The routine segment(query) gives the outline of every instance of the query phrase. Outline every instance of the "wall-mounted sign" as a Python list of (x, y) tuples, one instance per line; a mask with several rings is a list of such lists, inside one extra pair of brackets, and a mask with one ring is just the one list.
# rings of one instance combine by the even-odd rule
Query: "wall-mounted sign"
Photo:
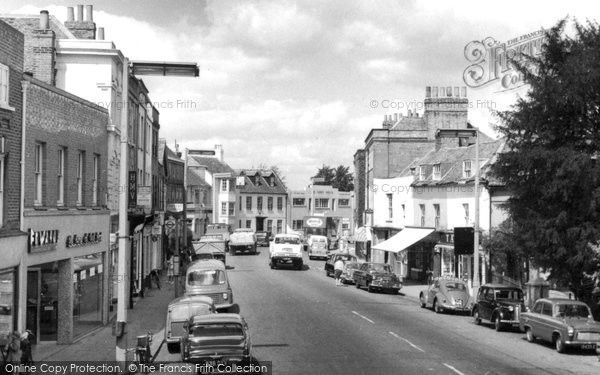
[(320, 227), (324, 226), (323, 219), (319, 218), (310, 218), (305, 221), (305, 222), (307, 226), (312, 227)]
[(69, 248), (80, 246), (95, 244), (102, 242), (102, 232), (92, 232), (90, 233), (85, 233), (82, 235), (71, 235), (67, 236), (66, 241), (66, 247)]
[(137, 200), (137, 172), (135, 171), (129, 171), (128, 176), (128, 208), (136, 208)]
[(30, 229), (28, 231), (29, 235), (28, 248), (28, 252), (39, 251), (54, 250), (58, 242), (59, 234), (59, 230), (52, 230), (34, 231)]
[(150, 186), (138, 186), (137, 191), (137, 206), (144, 208), (151, 208), (152, 206), (152, 187)]

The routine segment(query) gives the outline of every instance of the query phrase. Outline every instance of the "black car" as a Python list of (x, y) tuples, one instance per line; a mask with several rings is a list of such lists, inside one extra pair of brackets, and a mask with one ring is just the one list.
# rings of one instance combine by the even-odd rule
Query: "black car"
[(269, 243), (271, 239), (271, 233), (267, 231), (257, 231), (255, 233), (257, 240), (257, 246), (269, 246)]
[(487, 284), (480, 287), (472, 313), (476, 325), (480, 325), (482, 321), (488, 321), (494, 324), (495, 330), (500, 331), (508, 327), (519, 327), (519, 321), (520, 313), (525, 311), (523, 292), (520, 288), (506, 285), (496, 284)]

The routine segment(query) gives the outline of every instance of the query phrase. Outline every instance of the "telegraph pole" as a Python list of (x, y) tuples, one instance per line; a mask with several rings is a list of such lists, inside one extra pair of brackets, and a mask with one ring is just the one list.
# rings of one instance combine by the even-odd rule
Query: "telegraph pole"
[(479, 275), (479, 213), (479, 183), (480, 177), (479, 154), (479, 131), (480, 130), (476, 129), (475, 152), (475, 180), (474, 184), (475, 192), (475, 207), (474, 230), (474, 259), (473, 284), (473, 297), (477, 296), (478, 290), (480, 286)]

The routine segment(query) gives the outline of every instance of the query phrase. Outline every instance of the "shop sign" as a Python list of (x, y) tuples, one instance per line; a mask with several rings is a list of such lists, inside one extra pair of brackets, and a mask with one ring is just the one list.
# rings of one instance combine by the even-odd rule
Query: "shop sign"
[(135, 171), (129, 171), (128, 178), (128, 208), (136, 208), (137, 200), (137, 172)]
[(159, 223), (155, 223), (152, 228), (152, 235), (154, 236), (158, 236), (162, 234), (162, 227)]
[(152, 206), (152, 187), (150, 186), (138, 186), (137, 191), (137, 206), (144, 208), (151, 208)]
[(323, 222), (322, 219), (318, 218), (311, 218), (306, 220), (306, 225), (310, 227), (319, 227), (323, 226)]
[(54, 250), (58, 242), (59, 232), (58, 230), (52, 230), (34, 231), (30, 229), (28, 230), (29, 234), (28, 252), (35, 251), (39, 251)]
[(66, 241), (66, 247), (69, 248), (80, 246), (90, 245), (100, 243), (102, 239), (102, 232), (92, 232), (90, 233), (85, 233), (82, 235), (71, 235), (67, 236)]

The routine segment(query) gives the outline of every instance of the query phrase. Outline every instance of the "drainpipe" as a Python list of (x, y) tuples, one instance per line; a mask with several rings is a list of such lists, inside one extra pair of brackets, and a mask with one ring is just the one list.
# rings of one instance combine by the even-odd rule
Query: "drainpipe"
[[(26, 232), (24, 221), (25, 179), (25, 166), (26, 144), (26, 134), (27, 124), (26, 120), (27, 98), (27, 93), (30, 83), (28, 80), (21, 80), (22, 90), (22, 131), (21, 154), (21, 158), (20, 162), (21, 170), (20, 205), (20, 229), (22, 232)], [(19, 265), (19, 270), (18, 274), (19, 280), (18, 284), (19, 288), (18, 303), (17, 329), (21, 332), (25, 331), (26, 327), (26, 311), (27, 279), (27, 266), (26, 261), (27, 257), (25, 254), (21, 254), (21, 259)], [(37, 335), (36, 342), (39, 342), (39, 335)], [(28, 237), (26, 241), (30, 241)]]

